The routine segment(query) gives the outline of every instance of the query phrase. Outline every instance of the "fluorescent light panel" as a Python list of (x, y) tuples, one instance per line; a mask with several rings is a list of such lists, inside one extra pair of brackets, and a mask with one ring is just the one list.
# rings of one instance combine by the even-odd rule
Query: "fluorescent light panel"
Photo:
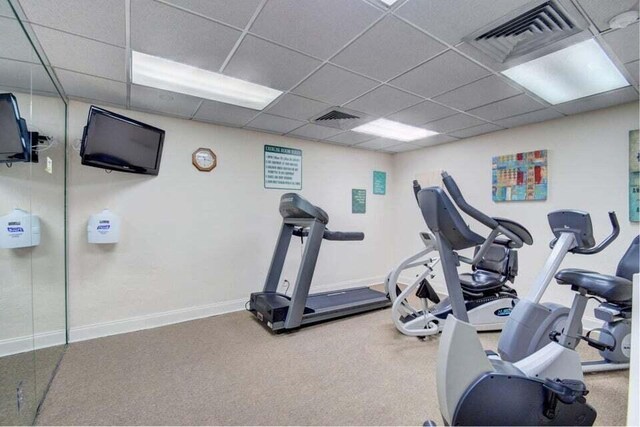
[(432, 131), (408, 125), (385, 119), (377, 119), (354, 128), (353, 131), (406, 142), (424, 138), (437, 134), (437, 132)]
[(553, 105), (624, 87), (630, 85), (625, 78), (594, 39), (590, 39), (503, 71), (503, 74)]
[(132, 83), (184, 94), (257, 110), (262, 110), (281, 94), (281, 91), (221, 74), (158, 57), (138, 52), (132, 50)]

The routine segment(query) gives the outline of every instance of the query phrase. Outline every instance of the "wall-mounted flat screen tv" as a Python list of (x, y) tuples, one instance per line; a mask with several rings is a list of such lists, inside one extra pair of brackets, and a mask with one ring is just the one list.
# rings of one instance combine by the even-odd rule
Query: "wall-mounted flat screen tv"
[(133, 119), (103, 109), (92, 105), (89, 111), (87, 124), (84, 129), (80, 153), (83, 165), (97, 167), (109, 170), (115, 170), (133, 173), (157, 175), (159, 171), (165, 131)]
[(30, 162), (30, 139), (27, 127), (26, 121), (21, 118), (16, 97), (10, 93), (0, 94), (0, 163), (26, 162)]

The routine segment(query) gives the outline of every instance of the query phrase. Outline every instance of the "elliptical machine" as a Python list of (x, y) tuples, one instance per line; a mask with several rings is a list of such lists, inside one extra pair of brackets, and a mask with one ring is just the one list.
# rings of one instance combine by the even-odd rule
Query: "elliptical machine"
[[(480, 331), (497, 331), (501, 330), (517, 299), (517, 292), (507, 284), (507, 280), (512, 282), (517, 274), (517, 248), (523, 244), (531, 245), (533, 240), (529, 232), (519, 224), (499, 218), (491, 218), (497, 225), (501, 220), (504, 227), (510, 227), (511, 232), (517, 236), (518, 242), (503, 238), (496, 238), (484, 247), (476, 246), (473, 259), (459, 256), (459, 260), (471, 265), (473, 272), (460, 275), (460, 282), (465, 300), (465, 306), (472, 324)], [(389, 273), (385, 281), (386, 291), (392, 302), (392, 318), (397, 329), (403, 334), (422, 338), (441, 332), (446, 318), (453, 310), (448, 298), (441, 300), (428, 280), (434, 277), (433, 270), (440, 260), (435, 254), (437, 247), (435, 238), (430, 232), (421, 232), (420, 236), (425, 248), (404, 260)], [(402, 273), (417, 266), (425, 268), (403, 291), (397, 284)], [(421, 301), (421, 308), (415, 308), (408, 299), (415, 295)], [(421, 188), (420, 184), (414, 179), (413, 190), (416, 197)], [(459, 192), (451, 195), (462, 203), (466, 203)], [(430, 306), (430, 300), (434, 305)]]
[[(447, 425), (592, 425), (597, 415), (595, 410), (586, 403), (587, 388), (583, 382), (579, 356), (575, 350), (575, 340), (587, 300), (585, 289), (579, 288), (563, 329), (557, 339), (518, 363), (510, 363), (488, 355), (483, 349), (474, 326), (469, 321), (457, 268), (460, 256), (457, 251), (480, 245), (485, 246), (500, 234), (506, 235), (507, 230), (499, 224), (493, 228), (491, 218), (465, 203), (463, 210), (470, 216), (492, 229), (491, 233), (485, 238), (471, 230), (445, 192), (439, 186), (420, 190), (418, 200), (424, 219), (435, 238), (453, 312), (446, 320), (439, 347), (437, 377), (438, 399), (442, 415)], [(450, 194), (460, 194), (455, 181), (444, 171), (443, 181)]]

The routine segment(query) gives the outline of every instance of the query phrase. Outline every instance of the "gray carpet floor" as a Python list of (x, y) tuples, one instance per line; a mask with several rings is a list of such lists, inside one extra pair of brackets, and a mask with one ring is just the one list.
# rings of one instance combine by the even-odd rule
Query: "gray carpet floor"
[[(399, 334), (392, 325), (389, 310), (382, 310), (305, 328), (291, 334), (273, 335), (245, 311), (69, 345), (36, 423), (42, 425), (310, 425), (420, 425), (428, 418), (442, 425), (436, 396), (435, 375), (438, 338), (422, 341)], [(626, 418), (628, 372), (589, 374), (585, 380), (590, 390), (589, 401), (598, 411), (597, 425), (624, 425)], [(498, 333), (482, 333), (481, 338), (486, 348), (495, 348)], [(587, 346), (581, 345), (585, 356), (593, 356)]]

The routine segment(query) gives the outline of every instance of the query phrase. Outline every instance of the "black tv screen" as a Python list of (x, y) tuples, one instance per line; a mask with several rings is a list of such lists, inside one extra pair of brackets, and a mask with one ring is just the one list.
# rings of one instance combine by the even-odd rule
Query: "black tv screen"
[(165, 131), (133, 119), (91, 105), (82, 141), (80, 154), (82, 159), (82, 164), (112, 170), (143, 174), (158, 175), (160, 164)]
[(0, 94), (0, 162), (4, 163), (23, 162), (28, 162), (30, 159), (30, 140), (25, 120), (21, 119), (17, 101), (14, 95), (10, 93)]

